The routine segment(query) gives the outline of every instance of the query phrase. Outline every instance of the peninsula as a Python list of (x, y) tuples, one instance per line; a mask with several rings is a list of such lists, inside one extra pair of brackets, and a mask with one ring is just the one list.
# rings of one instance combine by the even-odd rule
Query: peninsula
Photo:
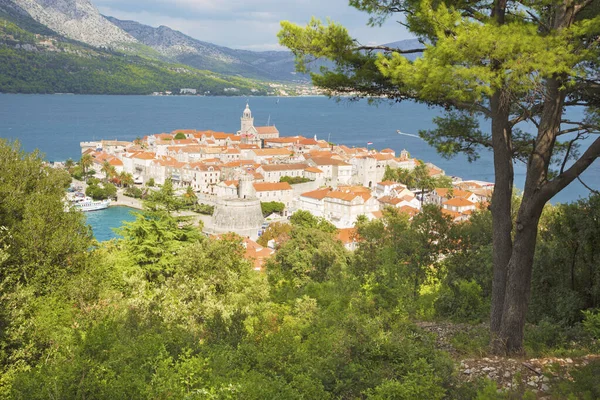
[[(81, 142), (82, 155), (91, 154), (95, 171), (102, 171), (106, 162), (118, 172), (131, 174), (137, 184), (153, 183), (160, 186), (169, 178), (175, 187), (183, 189), (191, 188), (196, 194), (198, 202), (216, 207), (212, 223), (205, 224), (205, 229), (210, 233), (234, 232), (256, 239), (264, 227), (259, 203), (276, 202), (284, 204), (284, 210), (274, 219), (285, 219), (298, 210), (303, 210), (329, 221), (341, 230), (351, 230), (359, 216), (364, 216), (370, 220), (381, 218), (384, 207), (394, 207), (412, 216), (418, 213), (424, 204), (435, 203), (456, 222), (468, 219), (472, 211), (488, 203), (493, 187), (493, 183), (446, 177), (444, 171), (432, 164), (416, 160), (404, 149), (398, 154), (392, 149), (377, 150), (366, 148), (353, 148), (343, 145), (335, 145), (316, 137), (282, 136), (276, 126), (256, 126), (248, 103), (242, 113), (239, 131), (233, 133), (217, 132), (209, 130), (179, 129), (169, 133), (152, 134), (131, 142), (112, 140)], [(422, 178), (409, 177), (411, 173)], [(350, 240), (347, 247), (354, 247)]]

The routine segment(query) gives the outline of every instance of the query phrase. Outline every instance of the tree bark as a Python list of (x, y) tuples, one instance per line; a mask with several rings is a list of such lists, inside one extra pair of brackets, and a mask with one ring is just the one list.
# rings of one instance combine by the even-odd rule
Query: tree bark
[(491, 203), (493, 238), (493, 271), (490, 328), (493, 339), (499, 331), (502, 319), (507, 278), (508, 265), (512, 251), (512, 223), (511, 212), (514, 175), (512, 159), (512, 150), (508, 102), (502, 99), (503, 93), (499, 91), (492, 96), (490, 103), (492, 111), (492, 138), (494, 154), (495, 187), (492, 197)]
[(533, 263), (537, 237), (538, 223), (544, 206), (539, 207), (533, 199), (524, 199), (520, 209), (512, 254), (508, 267), (507, 280), (501, 326), (498, 336), (494, 344), (495, 353), (518, 354), (523, 352), (524, 327), (529, 301)]

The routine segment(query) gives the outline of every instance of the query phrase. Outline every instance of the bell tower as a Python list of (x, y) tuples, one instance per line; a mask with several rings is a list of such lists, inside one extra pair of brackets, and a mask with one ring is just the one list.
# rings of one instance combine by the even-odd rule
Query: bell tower
[(241, 126), (240, 133), (243, 134), (247, 134), (252, 132), (254, 126), (253, 122), (254, 120), (251, 113), (248, 102), (241, 118)]

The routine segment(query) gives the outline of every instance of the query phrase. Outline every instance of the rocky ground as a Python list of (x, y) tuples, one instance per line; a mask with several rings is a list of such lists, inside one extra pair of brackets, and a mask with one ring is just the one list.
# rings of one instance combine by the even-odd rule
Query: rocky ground
[(483, 352), (481, 356), (464, 358), (452, 342), (452, 338), (459, 333), (468, 335), (476, 330), (481, 330), (484, 326), (476, 326), (465, 324), (441, 323), (427, 323), (417, 324), (423, 329), (436, 335), (436, 344), (439, 349), (449, 352), (457, 362), (459, 374), (459, 379), (465, 382), (471, 382), (484, 378), (494, 381), (500, 390), (523, 392), (527, 390), (536, 394), (538, 399), (550, 399), (549, 394), (553, 384), (564, 379), (571, 379), (569, 371), (585, 366), (592, 361), (600, 359), (600, 355), (586, 355), (581, 357), (565, 358), (554, 357), (538, 358), (515, 358), (490, 356)]

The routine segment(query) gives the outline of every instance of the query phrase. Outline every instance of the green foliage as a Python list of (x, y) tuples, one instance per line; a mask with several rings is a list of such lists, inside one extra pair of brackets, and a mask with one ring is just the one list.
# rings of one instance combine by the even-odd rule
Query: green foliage
[(181, 140), (186, 139), (186, 135), (182, 132), (178, 132), (174, 137), (174, 140)]
[(529, 318), (533, 323), (543, 319), (549, 319), (561, 324), (566, 325), (581, 321), (583, 316), (580, 312), (581, 309), (592, 309), (600, 307), (600, 258), (596, 252), (600, 245), (600, 226), (597, 221), (600, 217), (600, 195), (596, 194), (586, 199), (582, 199), (572, 204), (565, 205), (547, 206), (541, 219), (536, 261), (534, 265), (532, 284), (532, 297)]
[(256, 242), (262, 246), (267, 246), (269, 241), (273, 239), (277, 242), (281, 243), (287, 240), (292, 229), (292, 225), (288, 223), (280, 222), (271, 223)]
[(16, 142), (11, 143), (0, 139), (0, 199), (0, 227), (4, 227), (5, 231), (4, 239), (6, 247), (4, 251), (8, 254), (8, 262), (0, 271), (0, 283), (9, 287), (16, 284), (37, 282), (39, 291), (51, 288), (43, 283), (60, 281), (64, 275), (81, 267), (81, 261), (86, 258), (85, 251), (91, 244), (91, 234), (80, 213), (65, 213), (63, 200), (64, 194), (70, 183), (70, 177), (65, 171), (53, 169), (45, 165), (39, 153), (25, 154)]
[(146, 186), (150, 187), (154, 187), (155, 186), (155, 182), (154, 178), (151, 178), (147, 181)]
[(262, 212), (265, 217), (273, 213), (277, 213), (281, 214), (285, 209), (285, 204), (280, 202), (276, 202), (275, 201), (271, 202), (261, 202), (261, 208)]
[(600, 340), (600, 310), (584, 310), (583, 312), (584, 318), (583, 322), (583, 326), (586, 332), (592, 336), (595, 340)]
[(129, 186), (124, 192), (125, 195), (131, 197), (138, 199), (139, 199), (143, 198), (144, 194), (143, 190), (139, 188), (134, 186)]
[(453, 320), (465, 322), (466, 321), (475, 321), (483, 319), (487, 316), (488, 307), (485, 307), (481, 287), (474, 281), (459, 280), (451, 285), (442, 288), (435, 303), (435, 307), (436, 311), (439, 316), (447, 317)]
[(201, 214), (208, 215), (213, 215), (215, 207), (213, 206), (201, 203), (194, 206), (193, 210)]
[(446, 176), (434, 177), (429, 177), (428, 169), (425, 164), (421, 163), (414, 170), (410, 170), (402, 168), (394, 169), (386, 165), (386, 167), (383, 180), (387, 180), (401, 183), (410, 188), (414, 188), (422, 190), (432, 190), (435, 188), (452, 188), (452, 179)]
[(96, 200), (103, 200), (115, 197), (117, 193), (117, 188), (113, 184), (106, 182), (100, 184), (95, 182), (88, 185), (86, 189), (86, 195)]
[(308, 178), (302, 177), (301, 176), (293, 177), (288, 176), (284, 176), (280, 178), (280, 182), (286, 182), (290, 184), (297, 184), (310, 182), (312, 181)]
[(592, 360), (589, 364), (576, 369), (570, 372), (570, 379), (564, 379), (553, 388), (553, 395), (558, 398), (590, 400), (600, 398), (600, 383), (598, 379), (600, 375), (600, 361), (596, 360)]
[(328, 221), (323, 218), (313, 216), (309, 211), (299, 210), (294, 213), (290, 218), (290, 222), (294, 227), (312, 229), (316, 229), (324, 232), (331, 233), (336, 232), (337, 228), (332, 224)]

